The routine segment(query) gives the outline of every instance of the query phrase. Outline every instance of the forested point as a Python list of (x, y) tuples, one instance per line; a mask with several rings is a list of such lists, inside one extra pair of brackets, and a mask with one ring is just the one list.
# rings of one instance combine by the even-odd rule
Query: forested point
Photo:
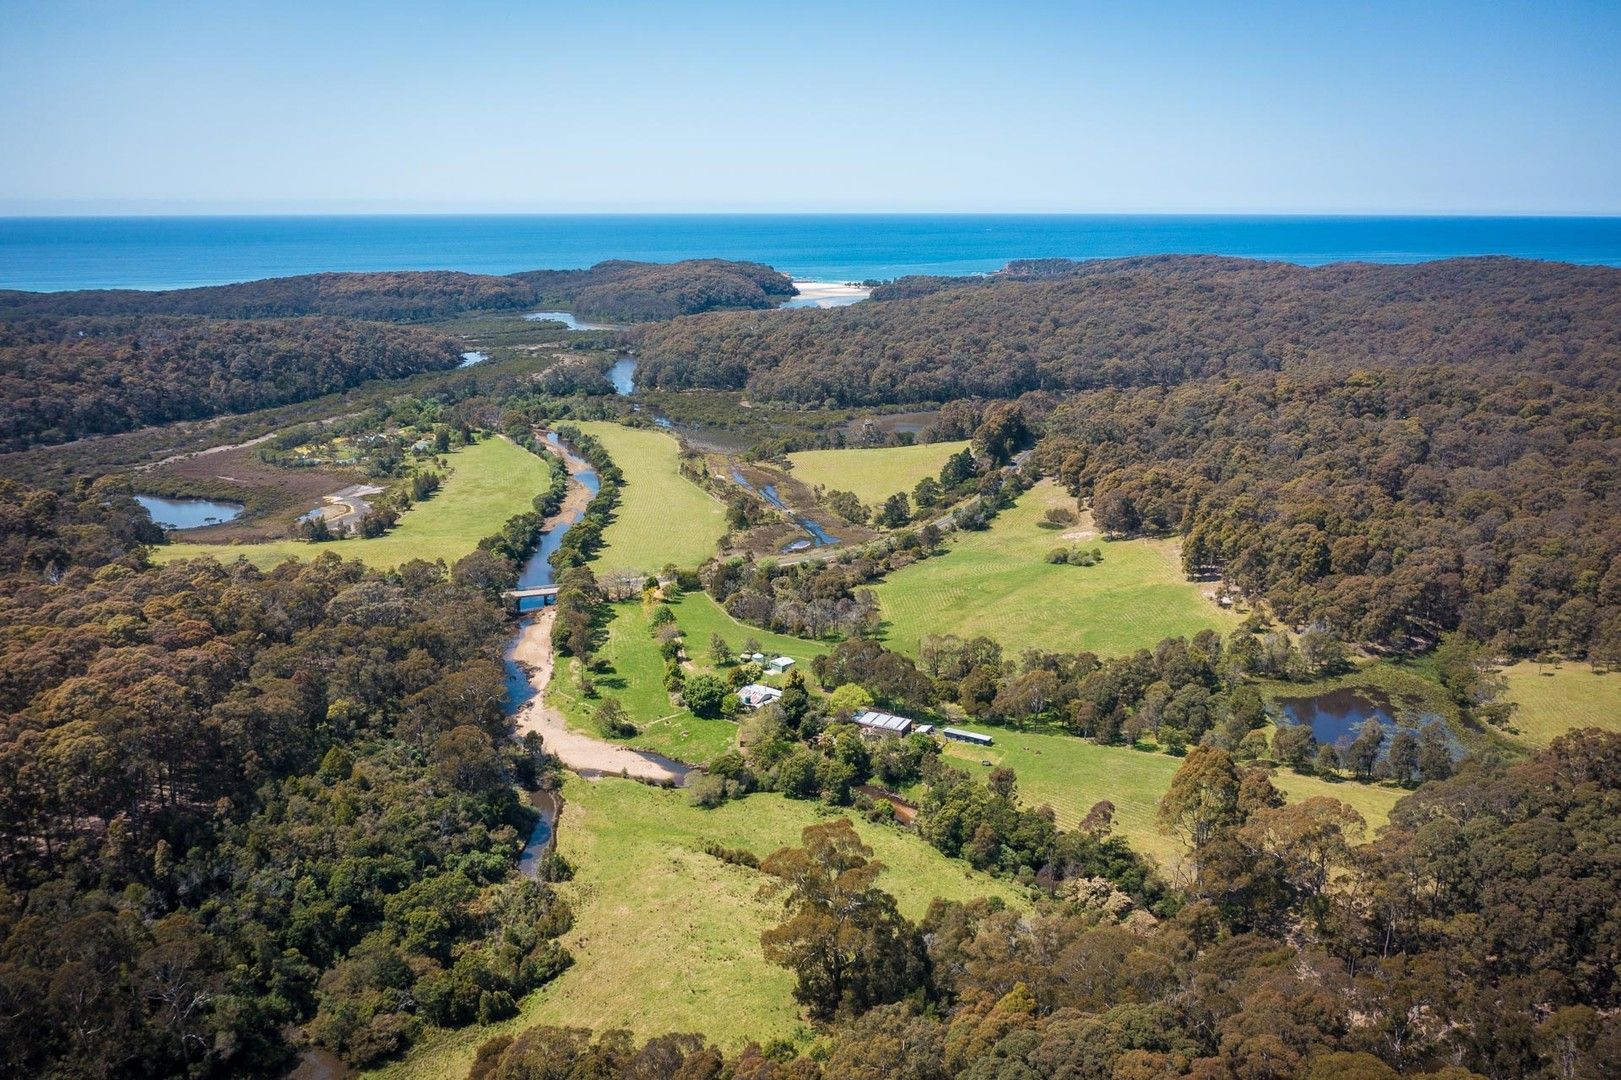
[(471, 311), (505, 311), (551, 305), (570, 307), (580, 316), (631, 322), (730, 308), (768, 308), (795, 294), (790, 279), (762, 264), (711, 259), (659, 264), (613, 260), (585, 269), (529, 272), (500, 276), (444, 271), (400, 271), (315, 274), (178, 290), (87, 290), (47, 293), (0, 290), (0, 319), (42, 315), (196, 315), (217, 318), (253, 319), (316, 315), (408, 322), (442, 319)]
[(0, 322), (0, 453), (140, 427), (249, 411), (301, 401), (351, 388), (372, 379), (395, 378), (458, 366), (463, 348), (455, 339), (428, 330), (333, 318), (249, 321), (167, 316), (39, 316)]

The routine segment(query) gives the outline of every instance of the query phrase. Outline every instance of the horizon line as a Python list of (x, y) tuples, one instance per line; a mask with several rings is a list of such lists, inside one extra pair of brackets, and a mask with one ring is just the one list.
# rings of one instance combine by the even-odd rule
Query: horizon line
[(462, 218), (719, 217), (825, 217), (1100, 218), (1309, 219), (1448, 219), (1621, 220), (1621, 211), (1557, 211), (1496, 210), (1422, 211), (1395, 210), (1365, 211), (1158, 210), (1150, 211), (1114, 210), (628, 210), (140, 210), (12, 212), (0, 208), (0, 221), (155, 219), (308, 218)]

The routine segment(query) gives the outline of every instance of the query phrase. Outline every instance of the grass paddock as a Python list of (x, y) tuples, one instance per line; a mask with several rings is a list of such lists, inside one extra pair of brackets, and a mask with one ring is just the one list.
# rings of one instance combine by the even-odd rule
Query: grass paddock
[(694, 568), (715, 554), (718, 540), (726, 531), (723, 505), (678, 472), (679, 446), (674, 437), (656, 430), (628, 428), (615, 423), (596, 421), (577, 424), (581, 430), (597, 438), (624, 475), (625, 482), (616, 516), (604, 533), (604, 546), (591, 565), (596, 572), (629, 569), (650, 574), (670, 564)]
[(1613, 732), (1621, 732), (1621, 672), (1596, 673), (1585, 664), (1569, 661), (1556, 666), (1526, 661), (1506, 667), (1502, 673), (1507, 685), (1506, 700), (1518, 706), (1509, 722), (1518, 733), (1514, 738), (1530, 747), (1544, 747), (1562, 734), (1579, 728), (1594, 727)]
[[(545, 1024), (629, 1029), (641, 1038), (672, 1031), (697, 1031), (729, 1049), (781, 1037), (803, 1042), (811, 1036), (792, 998), (793, 975), (764, 961), (758, 935), (780, 919), (780, 903), (760, 896), (765, 876), (704, 854), (707, 843), (745, 848), (762, 857), (779, 847), (798, 844), (800, 829), (840, 813), (816, 804), (760, 793), (709, 812), (691, 807), (685, 794), (621, 780), (589, 782), (570, 777), (564, 788), (565, 808), (558, 832), (559, 851), (578, 869), (574, 880), (559, 887), (575, 910), (575, 926), (564, 939), (577, 962), (554, 982), (523, 1000), (519, 1016), (502, 1023), (431, 1034), (406, 1060), (383, 1068), (375, 1075), (404, 1078), (464, 1077), (479, 1044), (493, 1035)], [(935, 896), (964, 899), (994, 895), (1023, 907), (1021, 890), (948, 859), (913, 835), (857, 820), (857, 828), (886, 868), (878, 884), (895, 895), (904, 914), (919, 919)]]
[[(1043, 516), (1052, 505), (1074, 507), (1074, 500), (1048, 480), (1027, 491), (985, 531), (962, 533), (947, 541), (950, 551), (899, 570), (874, 587), (886, 624), (887, 647), (915, 656), (928, 634), (987, 635), (1014, 652), (1027, 648), (1117, 656), (1153, 646), (1166, 637), (1192, 635), (1207, 627), (1225, 634), (1238, 625), (1239, 617), (1208, 599), (1182, 575), (1177, 545), (1165, 540), (1106, 541), (1095, 535), (1089, 516), (1066, 528), (1047, 527)], [(1045, 557), (1052, 548), (1072, 545), (1103, 550), (1103, 562), (1089, 567), (1049, 564)]]
[(889, 496), (899, 492), (910, 494), (918, 482), (926, 477), (937, 477), (949, 457), (970, 445), (965, 440), (880, 448), (855, 448), (803, 451), (787, 455), (794, 476), (809, 486), (822, 485), (825, 489), (851, 491), (865, 504), (878, 506)]

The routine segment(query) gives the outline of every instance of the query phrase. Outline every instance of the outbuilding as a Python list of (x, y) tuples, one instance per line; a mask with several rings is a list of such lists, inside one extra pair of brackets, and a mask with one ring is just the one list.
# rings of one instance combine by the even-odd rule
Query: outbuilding
[(786, 673), (795, 663), (794, 659), (784, 656), (778, 656), (768, 662), (765, 666), (767, 672), (780, 675)]
[(867, 710), (856, 715), (853, 719), (857, 725), (867, 731), (881, 734), (903, 736), (910, 732), (914, 725), (914, 721), (903, 717), (871, 710)]
[(981, 746), (988, 746), (993, 745), (993, 738), (988, 735), (973, 732), (953, 727), (945, 727), (940, 730), (942, 735), (949, 739)]

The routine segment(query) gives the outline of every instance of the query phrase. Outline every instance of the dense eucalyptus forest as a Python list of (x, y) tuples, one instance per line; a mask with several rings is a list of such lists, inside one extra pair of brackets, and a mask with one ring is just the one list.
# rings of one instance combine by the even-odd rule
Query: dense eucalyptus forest
[[(468, 1053), (473, 1079), (682, 1078), (686, 1080), (1310, 1080), (1606, 1077), (1621, 1058), (1621, 735), (1575, 729), (1534, 754), (1484, 735), (1474, 694), (1487, 660), (1544, 655), (1621, 665), (1621, 271), (1499, 260), (1309, 269), (1220, 258), (1022, 261), (987, 279), (900, 279), (847, 309), (772, 311), (794, 286), (768, 266), (711, 260), (485, 276), (442, 272), (322, 275), (162, 293), (0, 294), (0, 416), (8, 450), (302, 402), (353, 388), (442, 420), (443, 433), (478, 425), (546, 456), (545, 428), (593, 469), (598, 487), (548, 561), (561, 588), (546, 645), (606, 736), (637, 729), (605, 686), (620, 613), (646, 618), (672, 708), (738, 728), (674, 798), (706, 812), (752, 797), (817, 811), (795, 845), (750, 852), (717, 834), (697, 857), (746, 875), (774, 922), (737, 948), (792, 975), (796, 1040), (714, 1046), (706, 1035), (510, 1025)], [(128, 463), (84, 453), (39, 487), (0, 479), (0, 1074), (53, 1077), (282, 1076), (306, 1042), (366, 1068), (520, 1014), (526, 997), (575, 965), (569, 862), (552, 856), (529, 877), (516, 864), (533, 817), (518, 791), (557, 787), (560, 767), (538, 734), (515, 738), (501, 654), (515, 627), (502, 595), (572, 492), (555, 457), (547, 490), (459, 560), (368, 569), (345, 540), (265, 571), (231, 556), (154, 563), (163, 534), (132, 499)], [(992, 637), (928, 636), (914, 659), (887, 648), (873, 584), (917, 562), (951, 557), (947, 533), (984, 531), (1040, 481), (1057, 481), (1100, 530), (1112, 537), (1178, 537), (1185, 574), (1245, 596), (1253, 616), (1124, 656), (1006, 649)], [(610, 530), (629, 501), (660, 499), (645, 470), (570, 422), (614, 418), (639, 427), (683, 396), (736, 417), (752, 462), (780, 460), (789, 433), (840, 446), (859, 411), (918, 405), (922, 440), (966, 440), (937, 473), (870, 509), (846, 491), (816, 495), (873, 540), (800, 559), (739, 555), (610, 576)], [(1311, 774), (1313, 742), (1276, 731), (1260, 683), (1334, 677), (1356, 652), (1426, 664), (1485, 749), (1458, 763), (1438, 725), (1381, 760), (1379, 732), (1359, 739), (1347, 779), (1397, 788), (1383, 828), (1337, 797), (1285, 798), (1279, 766)], [(1118, 835), (1106, 790), (1073, 822), (1023, 795), (1014, 769), (949, 756), (932, 737), (866, 738), (850, 720), (871, 705), (937, 720), (1042, 729), (1117, 755), (1148, 740), (1178, 760), (1154, 821), (1187, 857), (1163, 866)], [(551, 307), (637, 326), (451, 373), (465, 345), (456, 317)], [(962, 871), (1017, 889), (1018, 902), (945, 900), (904, 915), (852, 814)], [(734, 692), (761, 670), (733, 654), (753, 631), (814, 647), (759, 713), (740, 714)], [(715, 615), (714, 672), (697, 673), (673, 605)], [(721, 461), (686, 446), (667, 480), (727, 492)], [(615, 398), (601, 374), (626, 347), (651, 397)], [(728, 529), (772, 519), (761, 499), (735, 490)]]
[(506, 311), (550, 305), (569, 308), (582, 316), (631, 322), (730, 308), (765, 308), (793, 295), (793, 286), (787, 277), (761, 264), (720, 260), (690, 260), (667, 265), (615, 260), (584, 269), (534, 271), (501, 276), (445, 271), (405, 271), (314, 274), (177, 290), (89, 290), (48, 293), (0, 291), (0, 319), (39, 315), (195, 315), (219, 318), (255, 319), (324, 315), (373, 320), (415, 322), (442, 319), (471, 311)]
[(1050, 264), (981, 280), (903, 281), (874, 293), (881, 301), (829, 311), (679, 320), (638, 331), (642, 379), (659, 387), (731, 387), (757, 400), (882, 404), (1005, 398), (1019, 403), (1013, 440), (1035, 448), (1039, 466), (1092, 504), (1100, 524), (1115, 535), (1184, 535), (1188, 572), (1225, 578), (1272, 603), (1289, 621), (1388, 649), (1423, 649), (1454, 629), (1513, 656), (1546, 650), (1621, 661), (1621, 382), (1621, 271), (1487, 258), (1402, 266), (1297, 267), (1222, 259), (1176, 258)]

